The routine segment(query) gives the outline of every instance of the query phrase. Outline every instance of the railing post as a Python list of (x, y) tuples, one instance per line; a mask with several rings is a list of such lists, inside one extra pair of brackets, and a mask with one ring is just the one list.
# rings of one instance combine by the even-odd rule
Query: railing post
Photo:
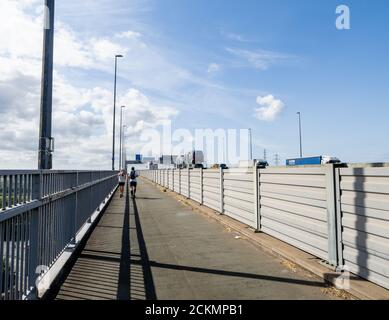
[(33, 174), (32, 177), (32, 191), (31, 189), (32, 195), (32, 200), (38, 200), (42, 198), (42, 180), (43, 174), (42, 176), (42, 171), (39, 171), (39, 174)]
[[(92, 186), (90, 186), (89, 189), (89, 216), (87, 222), (87, 223), (91, 224), (92, 222), (91, 218), (91, 214), (92, 214), (94, 210), (93, 205), (93, 197)], [(93, 172), (90, 172), (90, 182), (93, 182)]]
[(220, 179), (219, 183), (220, 187), (220, 215), (223, 215), (224, 213), (224, 172), (223, 168), (221, 168), (219, 169), (220, 173)]
[(338, 266), (343, 266), (344, 264), (343, 252), (342, 223), (342, 217), (341, 196), (341, 188), (340, 184), (341, 180), (341, 175), (340, 168), (335, 168), (335, 189), (336, 195), (335, 193), (336, 201), (336, 216), (337, 236), (337, 240)]
[(254, 223), (254, 227), (256, 231), (260, 231), (260, 215), (259, 196), (260, 192), (259, 187), (259, 178), (258, 173), (259, 175), (259, 170), (255, 162), (253, 169), (253, 180), (254, 200), (254, 219), (255, 219)]
[(203, 205), (203, 168), (200, 168), (200, 204)]
[[(36, 273), (39, 261), (39, 244), (38, 237), (40, 232), (39, 227), (39, 208), (35, 208), (37, 209), (32, 210), (30, 218), (30, 227), (29, 234), (30, 236), (28, 248), (28, 264), (29, 268), (28, 272), (29, 276), (28, 282), (29, 290), (33, 291), (33, 295), (37, 295), (35, 282), (39, 275)], [(31, 196), (32, 200), (38, 200), (42, 198), (42, 171), (39, 171), (39, 174), (34, 174), (31, 176), (32, 180), (31, 187)]]
[(31, 290), (35, 296), (37, 295), (35, 282), (38, 277), (37, 270), (39, 258), (39, 245), (38, 241), (39, 227), (39, 207), (31, 212), (30, 221), (29, 240), (27, 258), (28, 256), (28, 290)]
[[(75, 245), (76, 244), (76, 240), (78, 217), (78, 192), (76, 192), (75, 195), (74, 203), (71, 204), (71, 212), (73, 212), (73, 221), (72, 239), (71, 244)], [(79, 185), (79, 174), (78, 170), (75, 174), (75, 186), (78, 187)]]
[(335, 166), (332, 164), (326, 164), (325, 167), (326, 182), (327, 204), (327, 215), (328, 237), (328, 262), (332, 265), (337, 265), (338, 260), (337, 247), (337, 229), (336, 206), (336, 194), (335, 171)]

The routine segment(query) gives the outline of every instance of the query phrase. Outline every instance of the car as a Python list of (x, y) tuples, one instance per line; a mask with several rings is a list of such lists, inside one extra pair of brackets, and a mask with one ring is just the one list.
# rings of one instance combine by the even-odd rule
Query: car
[(269, 166), (269, 163), (265, 160), (257, 160), (257, 168), (263, 169)]

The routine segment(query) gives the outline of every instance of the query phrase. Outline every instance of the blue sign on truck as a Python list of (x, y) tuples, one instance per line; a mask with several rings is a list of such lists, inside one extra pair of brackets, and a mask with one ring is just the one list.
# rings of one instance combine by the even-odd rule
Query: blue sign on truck
[(318, 156), (316, 157), (298, 158), (294, 159), (290, 159), (286, 160), (286, 165), (288, 166), (292, 166), (311, 165), (321, 165), (322, 163), (322, 156)]
[(300, 158), (290, 159), (286, 160), (286, 165), (289, 166), (294, 166), (313, 165), (319, 165), (333, 163), (333, 164), (337, 163), (341, 163), (341, 162), (338, 158), (329, 156), (316, 156), (314, 157), (310, 157)]
[(137, 154), (135, 158), (136, 161), (141, 162), (142, 160), (142, 155), (138, 154)]

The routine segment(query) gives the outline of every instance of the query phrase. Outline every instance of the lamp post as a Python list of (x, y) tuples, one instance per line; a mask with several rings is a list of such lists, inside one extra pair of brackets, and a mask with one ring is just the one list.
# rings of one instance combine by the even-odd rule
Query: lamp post
[(119, 160), (119, 170), (122, 169), (122, 141), (123, 123), (123, 110), (125, 107), (126, 106), (121, 106), (120, 119), (120, 143)]
[(302, 141), (302, 136), (301, 121), (301, 112), (297, 112), (298, 117), (299, 121), (299, 131), (300, 147), (300, 158), (304, 157), (303, 156)]
[(40, 118), (38, 167), (40, 169), (52, 169), (53, 138), (51, 137), (52, 131), (52, 98), (53, 76), (53, 62), (54, 40), (54, 18), (55, 0), (45, 0), (45, 11), (43, 53), (42, 74), (41, 95)]
[(123, 125), (122, 130), (123, 134), (122, 151), (122, 168), (125, 169), (127, 168), (125, 168), (126, 158), (126, 145), (125, 140), (126, 142), (125, 137), (126, 139), (125, 132), (125, 128), (127, 128), (127, 125)]
[(115, 68), (114, 87), (114, 101), (113, 120), (113, 135), (112, 154), (112, 169), (114, 172), (115, 168), (115, 135), (116, 131), (115, 133), (116, 126), (115, 128), (116, 122), (116, 99), (117, 79), (117, 59), (123, 57), (123, 55), (116, 55), (115, 58)]

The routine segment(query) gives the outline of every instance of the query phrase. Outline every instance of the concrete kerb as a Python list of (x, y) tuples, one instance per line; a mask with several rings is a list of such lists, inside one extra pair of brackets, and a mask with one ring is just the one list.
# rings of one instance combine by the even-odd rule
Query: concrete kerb
[[(322, 264), (320, 259), (314, 256), (275, 238), (261, 232), (257, 232), (248, 226), (225, 215), (221, 215), (216, 211), (174, 192), (147, 179), (143, 180), (156, 186), (163, 192), (170, 196), (175, 198), (182, 203), (190, 207), (194, 210), (204, 215), (217, 221), (227, 227), (244, 236), (246, 240), (273, 255), (289, 261), (297, 265), (303, 269), (319, 277), (331, 285), (335, 285), (335, 281), (342, 274)], [(350, 281), (350, 289), (344, 291), (354, 299), (367, 300), (389, 300), (389, 291), (364, 279), (352, 274)]]

